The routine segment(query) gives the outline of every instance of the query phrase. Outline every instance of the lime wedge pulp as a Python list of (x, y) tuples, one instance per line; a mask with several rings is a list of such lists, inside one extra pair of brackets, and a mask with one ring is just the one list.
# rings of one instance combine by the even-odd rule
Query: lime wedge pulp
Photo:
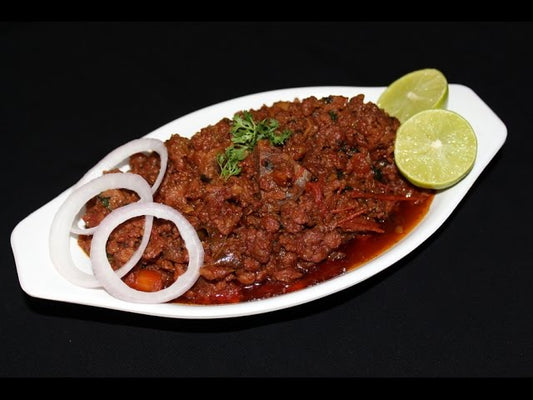
[(395, 142), (395, 162), (401, 173), (413, 184), (424, 188), (437, 189), (442, 189), (452, 186), (466, 176), (473, 167), (477, 152), (477, 139), (474, 131), (469, 123), (460, 115), (451, 111), (438, 109), (422, 111), (409, 119), (399, 127)]
[(391, 115), (397, 118), (403, 123), (412, 116), (419, 112), (430, 109), (445, 108), (447, 103), (448, 93), (448, 85), (446, 77), (437, 69), (428, 68), (415, 71), (402, 76), (387, 87), (378, 100), (377, 105)]

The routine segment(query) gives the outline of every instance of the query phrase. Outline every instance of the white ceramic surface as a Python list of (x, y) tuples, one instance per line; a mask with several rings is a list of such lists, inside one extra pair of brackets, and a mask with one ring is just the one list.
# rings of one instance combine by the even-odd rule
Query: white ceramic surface
[[(50, 225), (55, 212), (70, 192), (70, 188), (22, 220), (12, 232), (11, 241), (21, 288), (33, 297), (171, 318), (201, 319), (235, 317), (275, 311), (315, 300), (352, 286), (380, 272), (411, 252), (438, 229), (450, 215), (506, 140), (507, 130), (504, 124), (486, 104), (469, 88), (459, 84), (451, 84), (449, 89), (448, 109), (458, 112), (470, 122), (478, 137), (478, 152), (475, 164), (469, 175), (455, 186), (437, 194), (428, 213), (421, 223), (403, 239), (381, 255), (362, 266), (335, 278), (302, 290), (272, 298), (236, 304), (203, 306), (197, 305), (165, 304), (152, 305), (128, 303), (111, 297), (102, 289), (87, 289), (75, 286), (60, 276), (50, 261), (48, 250), (48, 237)], [(376, 101), (385, 87), (306, 87), (277, 90), (245, 96), (207, 107), (177, 119), (157, 129), (145, 136), (166, 140), (173, 133), (190, 136), (206, 126), (217, 122), (224, 117), (231, 118), (236, 111), (258, 108), (264, 104), (269, 105), (276, 101), (315, 96), (319, 98), (330, 95), (342, 95), (351, 97), (363, 92), (366, 101)], [(73, 239), (74, 256), (87, 268), (87, 257), (78, 250)]]

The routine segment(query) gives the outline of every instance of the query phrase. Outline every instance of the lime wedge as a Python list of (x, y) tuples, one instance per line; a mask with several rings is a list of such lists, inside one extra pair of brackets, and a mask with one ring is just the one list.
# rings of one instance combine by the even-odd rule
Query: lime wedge
[(400, 126), (397, 132), (394, 151), (396, 164), (401, 173), (413, 184), (425, 188), (442, 189), (452, 186), (466, 176), (473, 167), (477, 152), (477, 141), (476, 136), (470, 124), (460, 115), (452, 111), (436, 109), (423, 111), (413, 116)]
[(446, 77), (438, 70), (429, 68), (418, 70), (407, 74), (401, 77), (388, 86), (378, 100), (377, 105), (391, 115), (397, 118), (403, 123), (412, 116), (421, 111), (432, 109), (445, 108), (448, 96), (448, 85)]

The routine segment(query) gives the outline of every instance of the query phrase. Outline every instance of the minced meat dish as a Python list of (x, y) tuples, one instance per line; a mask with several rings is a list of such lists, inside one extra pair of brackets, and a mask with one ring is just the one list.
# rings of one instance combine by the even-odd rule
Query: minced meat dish
[[(274, 118), (279, 124), (279, 132), (287, 130), (292, 133), (283, 145), (274, 145), (267, 140), (261, 140), (240, 164), (240, 175), (222, 177), (217, 157), (231, 144), (232, 119), (223, 119), (214, 125), (206, 127), (189, 139), (175, 134), (165, 142), (169, 155), (169, 164), (163, 181), (153, 200), (169, 205), (182, 212), (196, 229), (204, 247), (205, 257), (199, 281), (177, 301), (205, 304), (237, 302), (250, 298), (244, 294), (249, 288), (268, 285), (278, 288), (261, 296), (278, 294), (318, 270), (325, 261), (342, 260), (345, 256), (343, 245), (355, 239), (384, 234), (386, 223), (398, 210), (402, 203), (420, 204), (431, 198), (431, 192), (414, 187), (399, 174), (394, 162), (393, 145), (399, 122), (372, 103), (365, 103), (363, 94), (352, 98), (336, 96), (282, 102), (249, 111), (255, 122)], [(124, 279), (127, 284), (139, 290), (154, 291), (168, 286), (187, 268), (188, 258), (177, 228), (169, 221), (155, 220), (150, 242), (140, 262)], [(119, 226), (110, 237), (107, 246), (108, 258), (113, 267), (117, 268), (129, 259), (142, 237), (143, 219), (138, 217)], [(125, 190), (108, 190), (90, 201), (83, 218), (87, 227), (96, 226), (111, 210), (137, 200), (136, 194)], [(131, 172), (140, 174), (152, 185), (159, 171), (159, 155), (135, 154), (130, 159)], [(88, 253), (90, 245), (90, 237), (80, 236), (79, 243)]]

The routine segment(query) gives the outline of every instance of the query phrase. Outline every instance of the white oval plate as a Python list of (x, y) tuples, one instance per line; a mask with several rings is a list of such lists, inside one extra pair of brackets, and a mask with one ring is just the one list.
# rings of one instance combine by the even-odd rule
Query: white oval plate
[[(64, 279), (57, 273), (49, 258), (48, 247), (49, 227), (57, 209), (71, 192), (70, 188), (17, 224), (11, 235), (11, 242), (21, 287), (30, 296), (46, 299), (106, 308), (163, 317), (195, 319), (224, 318), (258, 314), (287, 308), (315, 300), (352, 286), (378, 273), (396, 262), (416, 248), (443, 224), (505, 141), (507, 134), (506, 126), (484, 102), (469, 88), (459, 84), (450, 84), (448, 109), (458, 112), (470, 122), (478, 137), (478, 151), (475, 164), (470, 174), (456, 185), (436, 195), (428, 213), (418, 226), (399, 242), (376, 258), (358, 268), (319, 284), (294, 292), (267, 299), (227, 305), (141, 304), (129, 303), (113, 298), (102, 289), (88, 289), (75, 286)], [(365, 95), (365, 101), (375, 102), (385, 87), (306, 87), (277, 90), (245, 96), (210, 106), (177, 119), (157, 129), (145, 136), (167, 140), (173, 132), (189, 137), (204, 127), (217, 122), (224, 117), (232, 117), (236, 111), (258, 108), (282, 100), (292, 101), (296, 98), (302, 99), (312, 95), (318, 98), (330, 95), (340, 95), (351, 97), (361, 93)], [(77, 248), (73, 239), (73, 247), (78, 263), (88, 259)]]

